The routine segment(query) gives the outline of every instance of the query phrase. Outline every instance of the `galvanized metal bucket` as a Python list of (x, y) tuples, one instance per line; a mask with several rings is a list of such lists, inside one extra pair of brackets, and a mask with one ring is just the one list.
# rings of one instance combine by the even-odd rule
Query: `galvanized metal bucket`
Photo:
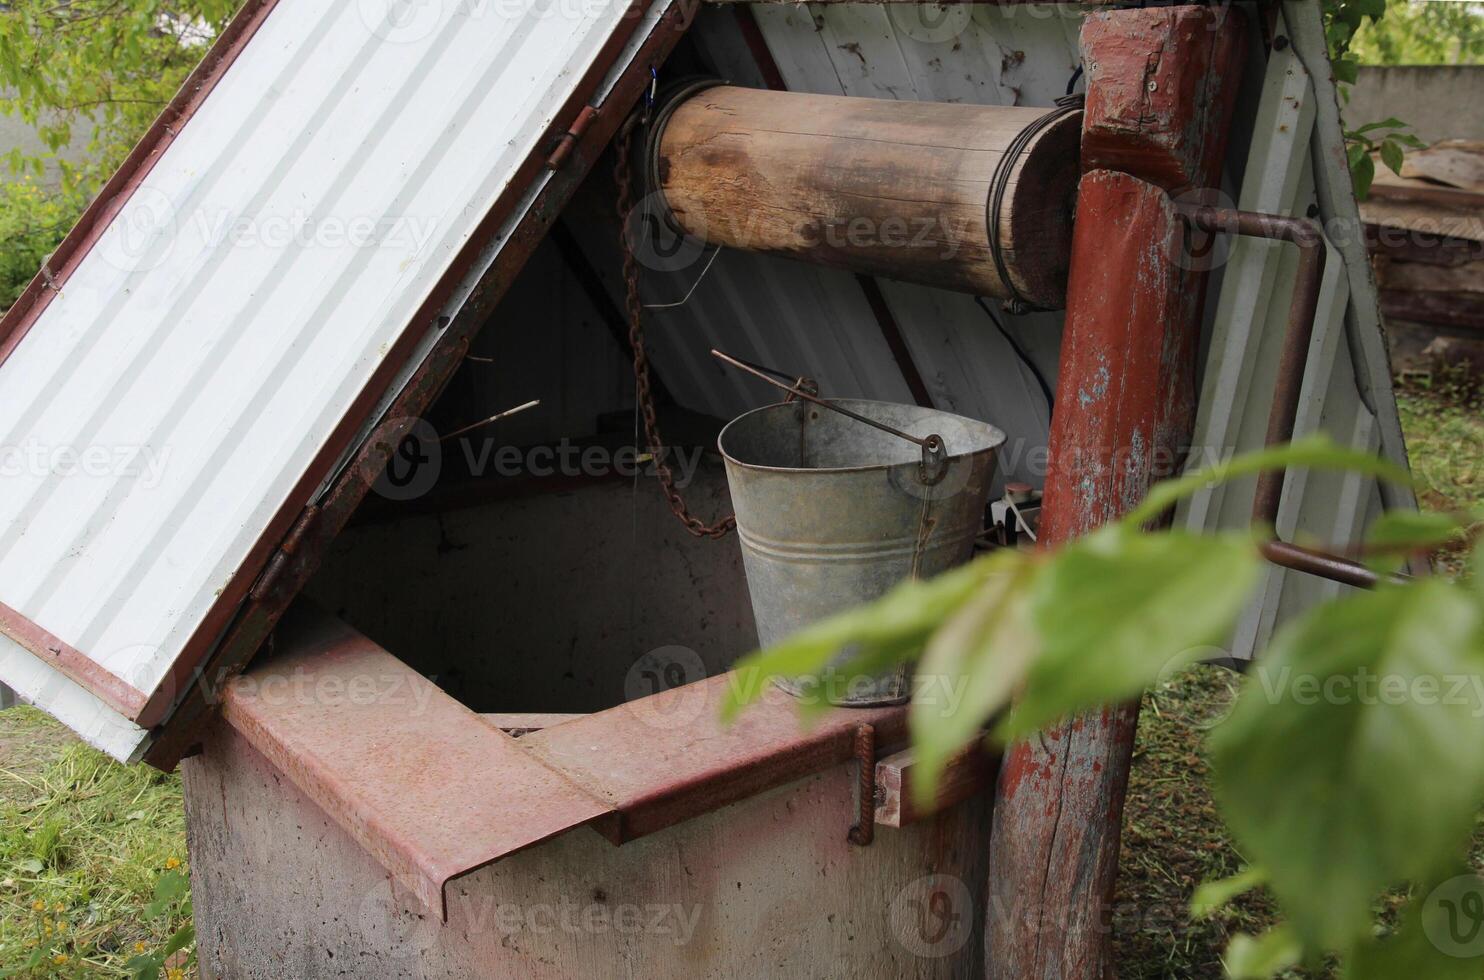
[[(847, 416), (803, 401), (776, 404), (739, 416), (722, 430), (718, 442), (725, 462), (748, 583), (761, 643), (770, 646), (815, 621), (880, 596), (903, 579), (930, 576), (968, 560), (983, 520), (993, 474), (995, 451), (1005, 440), (1004, 432), (986, 423), (916, 406), (861, 400), (833, 400), (827, 403), (922, 440), (937, 433), (945, 447), (929, 467), (926, 448)], [(849, 677), (836, 672), (778, 682), (794, 696), (823, 697), (835, 704), (860, 706), (900, 703), (910, 696), (908, 670), (903, 668), (886, 675)], [(849, 659), (852, 651), (842, 649), (836, 663)]]

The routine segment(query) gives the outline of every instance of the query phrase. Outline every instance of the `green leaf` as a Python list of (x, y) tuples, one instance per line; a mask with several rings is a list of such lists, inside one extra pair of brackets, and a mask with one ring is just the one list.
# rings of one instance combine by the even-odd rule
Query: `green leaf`
[(900, 660), (918, 657), (929, 635), (976, 591), (986, 577), (1007, 560), (1029, 561), (1027, 556), (1007, 551), (949, 571), (928, 580), (912, 580), (901, 583), (878, 600), (818, 622), (770, 648), (750, 654), (737, 662), (722, 710), (723, 721), (732, 719), (743, 706), (759, 698), (773, 678), (817, 673), (841, 659), (879, 663), (891, 655)]
[(1484, 673), (1484, 611), (1458, 585), (1435, 579), (1360, 594), (1319, 607), (1286, 627), (1254, 670), (1228, 720), (1213, 731), (1210, 743), (1216, 794), (1228, 825), (1246, 854), (1269, 871), (1269, 884), (1308, 949), (1345, 949), (1370, 930), (1372, 899), (1386, 886), (1435, 874), (1467, 837), (1484, 789), (1484, 710), (1473, 679)]
[(1334, 75), (1337, 81), (1347, 84), (1354, 84), (1358, 77), (1359, 61), (1348, 55), (1333, 62)]
[(1405, 470), (1378, 456), (1342, 447), (1326, 436), (1318, 434), (1297, 439), (1290, 443), (1236, 456), (1230, 460), (1156, 485), (1140, 505), (1123, 518), (1123, 524), (1137, 526), (1151, 521), (1179, 501), (1211, 486), (1268, 470), (1295, 467), (1348, 470), (1367, 474), (1406, 486), (1413, 482)]
[(909, 709), (909, 723), (919, 767), (912, 784), (918, 804), (932, 801), (944, 763), (958, 749), (977, 737), (992, 715), (1006, 707), (1040, 648), (1031, 624), (1030, 595), (1036, 572), (1031, 562), (1009, 563), (987, 578), (976, 594), (933, 636), (917, 669), (914, 687), (916, 692)]
[(189, 891), (189, 879), (178, 871), (167, 871), (162, 873), (156, 883), (153, 894), (154, 901), (164, 903), (172, 903)]
[(1392, 139), (1388, 138), (1380, 144), (1380, 153), (1383, 163), (1396, 174), (1400, 176), (1404, 161), (1404, 152), (1401, 146)]
[(181, 928), (169, 938), (162, 950), (162, 955), (168, 957), (176, 952), (189, 946), (195, 939), (194, 928), (190, 923)]
[(43, 872), (45, 868), (45, 864), (41, 860), (33, 858), (27, 858), (17, 862), (17, 867), (21, 870), (31, 874), (39, 874)]
[(1279, 925), (1257, 937), (1241, 933), (1232, 937), (1224, 957), (1227, 975), (1230, 980), (1263, 980), (1298, 963), (1302, 953), (1301, 944), (1289, 928)]
[(1411, 148), (1418, 149), (1423, 149), (1427, 148), (1429, 144), (1416, 135), (1411, 133), (1397, 133), (1392, 135), (1388, 138), (1396, 140)]
[(1371, 525), (1366, 534), (1366, 550), (1382, 550), (1386, 551), (1432, 549), (1457, 539), (1469, 519), (1468, 515), (1398, 509), (1385, 512)]
[(1401, 923), (1393, 935), (1368, 937), (1354, 949), (1346, 964), (1345, 980), (1393, 980), (1397, 978), (1417, 978), (1421, 980), (1477, 980), (1484, 972), (1484, 881), (1471, 871), (1456, 869), (1459, 873), (1416, 889), (1402, 916)]
[(1373, 158), (1368, 154), (1360, 157), (1352, 166), (1352, 175), (1355, 193), (1358, 200), (1364, 200), (1368, 197), (1370, 188), (1375, 176), (1375, 166)]
[(1210, 657), (1244, 606), (1257, 579), (1259, 559), (1247, 535), (1196, 535), (1180, 532), (1149, 534), (1124, 525), (1111, 525), (1070, 544), (1054, 555), (1035, 580), (1032, 617), (1043, 647), (1026, 676), (1024, 691), (1011, 714), (996, 729), (1005, 738), (1022, 737), (1076, 712), (1132, 698), (1165, 673)]
[(1191, 900), (1191, 917), (1196, 918), (1204, 918), (1214, 913), (1237, 897), (1266, 883), (1266, 872), (1259, 867), (1249, 866), (1237, 874), (1227, 878), (1203, 883), (1195, 891)]
[(1404, 128), (1410, 125), (1395, 117), (1389, 117), (1385, 119), (1365, 124), (1353, 132), (1357, 134), (1362, 134), (1380, 129), (1393, 128)]
[(161, 967), (161, 958), (151, 955), (141, 955), (131, 958), (125, 965), (125, 969), (130, 971), (133, 980), (158, 980)]

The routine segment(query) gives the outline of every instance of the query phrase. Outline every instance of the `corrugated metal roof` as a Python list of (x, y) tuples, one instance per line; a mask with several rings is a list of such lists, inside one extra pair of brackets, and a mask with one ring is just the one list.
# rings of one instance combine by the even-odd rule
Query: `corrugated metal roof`
[[(211, 644), (221, 608), (247, 590), (240, 572), (267, 533), (340, 450), (331, 443), (410, 352), (416, 314), (434, 300), (497, 204), (525, 189), (534, 150), (602, 52), (637, 19), (626, 4), (566, 4), (551, 0), (498, 4), (396, 4), (298, 0), (247, 12), (261, 21), (194, 113), (156, 156), (132, 161), (144, 175), (91, 248), (84, 241), (50, 303), (16, 311), (0, 333), (20, 338), (0, 368), (0, 440), (12, 469), (0, 487), (0, 616), (10, 639), (0, 651), (0, 680), (53, 709), (114, 754), (139, 731), (120, 722), (168, 704), (167, 677), (182, 656)], [(93, 692), (59, 678), (56, 665)]]

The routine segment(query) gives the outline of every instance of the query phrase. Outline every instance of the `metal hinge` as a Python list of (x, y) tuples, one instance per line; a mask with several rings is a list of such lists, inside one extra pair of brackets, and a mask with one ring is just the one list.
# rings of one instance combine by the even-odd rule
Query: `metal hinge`
[(600, 110), (588, 104), (580, 112), (568, 131), (558, 137), (558, 142), (546, 161), (546, 169), (556, 171), (566, 162), (579, 139), (580, 140)]
[(262, 574), (249, 593), (249, 598), (256, 602), (263, 602), (272, 596), (292, 558), (300, 548), (320, 513), (318, 505), (312, 504), (303, 510), (267, 564)]

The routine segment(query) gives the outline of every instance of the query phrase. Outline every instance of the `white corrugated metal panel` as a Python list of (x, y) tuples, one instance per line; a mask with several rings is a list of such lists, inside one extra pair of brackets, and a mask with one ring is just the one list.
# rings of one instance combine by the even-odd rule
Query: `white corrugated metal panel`
[(69, 646), (146, 698), (157, 691), (184, 650), (212, 641), (200, 629), (243, 563), (348, 413), (464, 248), (629, 12), (619, 3), (400, 4), (299, 0), (275, 7), (0, 368), (0, 441), (17, 465), (0, 486), (0, 593), (11, 638), (0, 651), (0, 678), (115, 755), (128, 756), (141, 735), (119, 715), (139, 705), (104, 696), (115, 712), (32, 654)]
[[(1288, 6), (1277, 30), (1290, 32), (1295, 43), (1272, 53), (1267, 63), (1237, 206), (1248, 210), (1318, 216), (1331, 242), (1295, 428), (1296, 437), (1322, 431), (1343, 443), (1406, 463), (1377, 315), (1376, 298), (1352, 194), (1320, 196), (1316, 188), (1324, 182), (1349, 181), (1331, 86), (1311, 76), (1304, 59), (1325, 57), (1316, 11)], [(1295, 250), (1285, 245), (1239, 238), (1233, 241), (1217, 303), (1195, 434), (1199, 463), (1262, 446), (1297, 262)], [(1354, 541), (1383, 508), (1382, 489), (1374, 480), (1352, 474), (1298, 471), (1288, 474), (1277, 526), (1282, 536), (1343, 546)], [(1272, 566), (1265, 570), (1263, 587), (1239, 623), (1230, 648), (1234, 657), (1247, 658), (1263, 647), (1281, 621), (1342, 590), (1336, 583)], [(1249, 479), (1203, 491), (1182, 508), (1182, 521), (1194, 530), (1237, 529), (1250, 524), (1254, 481)], [(1414, 506), (1409, 494), (1392, 495), (1386, 506)]]

